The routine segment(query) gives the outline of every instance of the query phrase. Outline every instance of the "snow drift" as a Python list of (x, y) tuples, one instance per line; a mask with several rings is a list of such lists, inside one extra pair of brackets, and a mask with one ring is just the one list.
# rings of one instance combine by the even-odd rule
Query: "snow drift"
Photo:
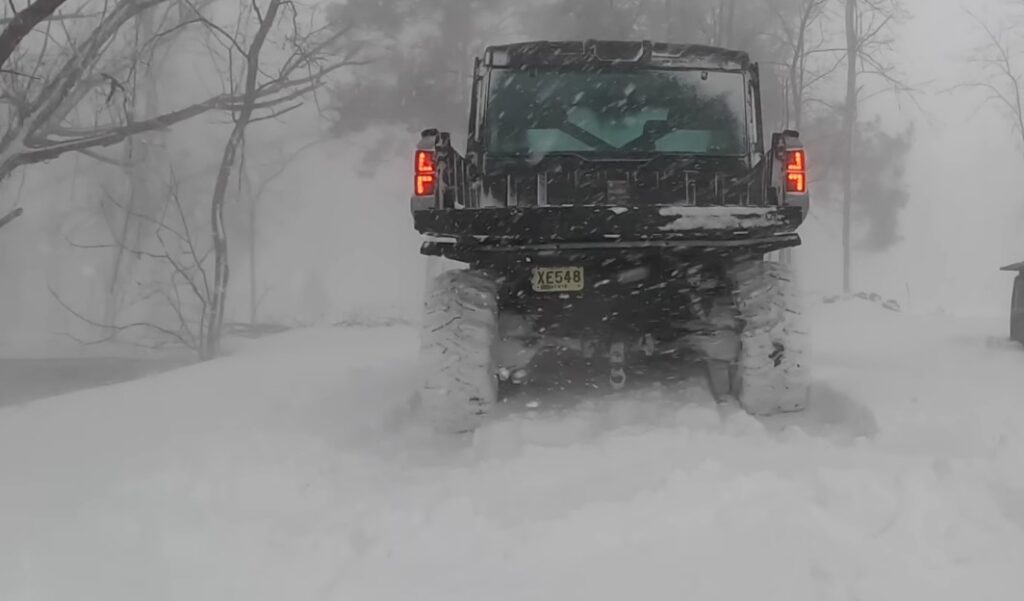
[(804, 415), (759, 421), (739, 412), (718, 411), (699, 382), (530, 408), (511, 406), (468, 441), (440, 440), (420, 430), (409, 402), (415, 371), (416, 331), (407, 327), (300, 330), (255, 344), (230, 358), (132, 383), (60, 397), (0, 411), (0, 598), (7, 600), (145, 600), (301, 599), (418, 600), (713, 599), (805, 600), (1012, 599), (1024, 586), (1024, 369), (1024, 352), (1002, 341), (1001, 324), (908, 316), (854, 300), (816, 308), (817, 407)]

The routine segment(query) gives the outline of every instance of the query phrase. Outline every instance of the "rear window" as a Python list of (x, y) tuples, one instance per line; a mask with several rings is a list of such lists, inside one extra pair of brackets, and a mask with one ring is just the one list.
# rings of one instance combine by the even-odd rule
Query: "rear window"
[(598, 153), (602, 154), (663, 153), (687, 153), (723, 156), (743, 156), (749, 146), (746, 128), (746, 79), (741, 73), (689, 71), (569, 72), (495, 70), (492, 75), (486, 128), (489, 152), (506, 155), (542, 155), (552, 153)]

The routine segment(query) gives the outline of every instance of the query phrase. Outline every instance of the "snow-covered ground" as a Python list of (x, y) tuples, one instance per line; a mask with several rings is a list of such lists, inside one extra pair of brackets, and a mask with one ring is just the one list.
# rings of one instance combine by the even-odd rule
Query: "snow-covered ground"
[(1024, 583), (1024, 352), (1004, 341), (1004, 323), (896, 314), (860, 300), (816, 307), (817, 407), (803, 416), (763, 421), (717, 410), (699, 384), (641, 391), (534, 411), (511, 406), (469, 442), (442, 441), (420, 430), (409, 407), (417, 346), (415, 330), (405, 326), (298, 331), (252, 344), (229, 358), (138, 381), (0, 410), (0, 599), (7, 601), (307, 600), (390, 601), (674, 599), (788, 601), (1018, 599)]

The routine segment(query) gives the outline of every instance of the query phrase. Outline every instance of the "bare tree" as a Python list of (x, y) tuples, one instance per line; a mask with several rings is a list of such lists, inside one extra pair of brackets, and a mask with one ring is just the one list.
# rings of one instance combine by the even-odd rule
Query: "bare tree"
[[(338, 43), (348, 30), (344, 27), (328, 25), (305, 34), (299, 28), (295, 6), (284, 0), (269, 0), (263, 9), (256, 3), (252, 3), (252, 15), (258, 24), (249, 46), (243, 50), (238, 37), (228, 48), (230, 64), (240, 64), (245, 68), (241, 81), (232, 86), (232, 94), (239, 98), (238, 106), (232, 110), (233, 127), (224, 148), (211, 201), (211, 212), (214, 270), (205, 338), (209, 347), (206, 354), (211, 357), (217, 355), (223, 326), (229, 274), (227, 231), (224, 224), (224, 208), (231, 177), (243, 153), (247, 129), (252, 123), (281, 116), (301, 105), (300, 97), (321, 87), (326, 82), (322, 76), (311, 80), (284, 97), (269, 102), (261, 98), (260, 90), (277, 82), (290, 80), (297, 73), (318, 72), (326, 74), (343, 67), (356, 65), (359, 46), (345, 48), (342, 58), (332, 58)], [(262, 54), (272, 32), (286, 21), (284, 15), (289, 10), (292, 14), (284, 37), (293, 47), (277, 73), (268, 76)], [(207, 25), (218, 31), (224, 30), (207, 21)], [(267, 114), (256, 114), (263, 109)]]
[[(907, 16), (899, 0), (764, 0), (774, 25), (761, 35), (774, 43), (764, 50), (769, 58), (765, 63), (775, 65), (783, 99), (781, 113), (768, 114), (781, 120), (785, 127), (801, 131), (814, 156), (814, 175), (817, 189), (827, 196), (830, 189), (841, 202), (843, 287), (848, 291), (850, 286), (854, 219), (867, 218), (870, 243), (873, 247), (884, 247), (897, 230), (882, 224), (879, 215), (893, 217), (896, 207), (883, 208), (872, 199), (858, 199), (857, 194), (864, 191), (856, 171), (871, 164), (856, 147), (858, 142), (874, 144), (883, 139), (895, 140), (890, 157), (898, 162), (902, 160), (896, 153), (905, 148), (904, 137), (889, 138), (874, 126), (859, 123), (862, 102), (876, 94), (889, 92), (913, 97), (914, 88), (906, 83), (890, 61), (894, 48), (894, 30)], [(845, 86), (845, 99), (837, 101), (829, 98), (826, 91)], [(899, 198), (898, 190), (885, 190), (886, 197)], [(890, 183), (895, 188), (903, 184), (901, 180)], [(843, 37), (841, 44), (837, 39), (837, 31)], [(765, 107), (774, 106), (770, 98)]]
[(878, 79), (884, 84), (883, 89), (899, 94), (913, 94), (914, 88), (903, 80), (888, 59), (894, 47), (892, 28), (907, 16), (899, 0), (844, 0), (844, 21), (846, 37), (846, 96), (843, 113), (843, 128), (842, 175), (841, 179), (843, 202), (842, 232), (843, 258), (843, 293), (851, 292), (852, 267), (852, 220), (854, 197), (855, 139), (860, 102), (864, 98), (863, 91), (864, 80), (868, 78)]
[(778, 32), (771, 35), (779, 42), (779, 66), (783, 67), (783, 77), (785, 89), (785, 125), (798, 131), (802, 128), (807, 105), (821, 101), (810, 96), (813, 89), (834, 74), (843, 63), (845, 57), (844, 48), (835, 46), (825, 29), (827, 22), (827, 8), (832, 0), (804, 0), (788, 1), (768, 0)]
[[(165, 71), (164, 67), (180, 47), (179, 42), (189, 29), (184, 26), (194, 12), (200, 12), (210, 5), (211, 0), (198, 0), (198, 4), (179, 3), (176, 10), (163, 11), (147, 10), (138, 15), (127, 31), (126, 50), (135, 63), (123, 82), (125, 99), (123, 106), (126, 121), (131, 122), (159, 116), (160, 80)], [(157, 130), (129, 137), (122, 146), (120, 157), (85, 151), (89, 157), (121, 168), (126, 186), (124, 204), (130, 209), (125, 212), (114, 206), (108, 207), (117, 214), (106, 218), (119, 220), (120, 238), (133, 247), (143, 248), (154, 233), (152, 224), (131, 215), (136, 212), (152, 216), (160, 210), (159, 202), (167, 193), (160, 189), (161, 174), (168, 168), (167, 158), (159, 151), (166, 143), (166, 132)], [(131, 285), (141, 265), (140, 258), (119, 246), (112, 251), (104, 298), (106, 322), (113, 323), (122, 307), (131, 303), (137, 287)], [(158, 30), (161, 34), (160, 43), (154, 45), (153, 40)]]
[(859, 98), (858, 79), (858, 59), (860, 51), (860, 43), (858, 21), (858, 0), (845, 0), (845, 25), (847, 48), (847, 69), (845, 109), (843, 115), (843, 152), (842, 173), (843, 205), (842, 234), (843, 256), (843, 293), (851, 293), (851, 234), (852, 222), (854, 134), (857, 119)]
[(39, 24), (52, 17), (57, 10), (64, 4), (67, 0), (36, 0), (4, 22), (5, 27), (0, 34), (0, 70), (4, 67), (8, 60), (22, 42), (32, 31)]
[[(162, 129), (213, 110), (240, 111), (244, 104), (242, 96), (228, 91), (158, 115), (135, 120), (122, 108), (126, 76), (136, 66), (137, 56), (116, 55), (118, 47), (112, 42), (124, 26), (147, 10), (183, 11), (189, 16), (184, 21), (154, 32), (150, 43), (154, 44), (178, 29), (212, 24), (187, 0), (118, 0), (109, 4), (95, 17), (83, 20), (78, 35), (72, 29), (63, 29), (64, 39), (58, 44), (50, 41), (57, 37), (46, 17), (56, 11), (52, 1), (39, 0), (40, 10), (31, 14), (31, 19), (13, 19), (0, 35), (4, 45), (0, 50), (6, 68), (0, 75), (0, 109), (8, 113), (0, 129), (0, 182), (21, 166), (51, 160), (69, 152), (88, 152), (100, 147), (116, 145), (136, 134)], [(333, 66), (313, 63), (298, 55), (280, 76), (256, 86), (254, 107), (262, 108), (293, 100), (318, 87)], [(74, 111), (91, 94), (105, 91), (106, 119), (86, 126), (73, 122)], [(41, 24), (46, 29), (38, 34), (40, 49), (21, 49), (33, 28)], [(158, 18), (163, 23), (174, 21)]]
[(67, 241), (73, 248), (95, 250), (116, 250), (135, 257), (153, 262), (157, 272), (153, 281), (143, 284), (142, 300), (159, 300), (167, 317), (153, 320), (138, 319), (106, 321), (89, 317), (69, 305), (51, 288), (51, 293), (60, 305), (81, 321), (98, 329), (103, 333), (100, 337), (83, 343), (92, 344), (107, 342), (128, 331), (139, 330), (158, 336), (149, 345), (159, 347), (168, 344), (178, 344), (195, 352), (200, 359), (207, 358), (207, 345), (204, 339), (211, 295), (211, 290), (206, 266), (211, 250), (208, 244), (203, 243), (195, 224), (191, 222), (181, 199), (179, 182), (172, 170), (161, 212), (154, 216), (138, 212), (110, 195), (104, 201), (129, 214), (132, 218), (149, 223), (155, 230), (155, 244), (150, 248), (135, 247), (121, 235), (121, 230), (114, 224), (110, 224), (110, 241), (97, 243), (85, 243), (69, 239)]
[[(272, 164), (264, 165), (254, 170), (250, 162), (245, 164), (245, 186), (248, 198), (249, 268), (249, 307), (250, 311), (249, 322), (251, 326), (258, 323), (259, 306), (269, 289), (259, 290), (257, 260), (258, 254), (259, 206), (271, 184), (284, 174), (305, 152), (327, 141), (327, 137), (319, 137), (295, 149), (287, 151), (275, 159)], [(258, 171), (260, 175), (256, 176), (253, 171)]]
[[(154, 260), (170, 266), (168, 279), (154, 282), (144, 297), (163, 299), (179, 323), (176, 328), (141, 320), (124, 327), (112, 321), (86, 320), (115, 334), (130, 328), (149, 327), (156, 330), (196, 349), (201, 361), (219, 355), (230, 276), (228, 232), (224, 218), (232, 178), (244, 163), (246, 134), (251, 124), (279, 118), (303, 105), (304, 99), (326, 83), (328, 75), (344, 67), (359, 64), (360, 45), (341, 44), (349, 29), (332, 24), (305, 30), (301, 24), (307, 21), (288, 0), (267, 0), (263, 6), (256, 2), (242, 9), (234, 26), (224, 26), (194, 10), (186, 22), (198, 24), (211, 36), (214, 62), (223, 68), (225, 91), (222, 97), (232, 99), (225, 109), (233, 122), (218, 165), (209, 206), (208, 246), (197, 242), (196, 228), (190, 223), (175, 185), (167, 208), (156, 218), (131, 206), (117, 204), (129, 217), (148, 223), (155, 229), (159, 248), (151, 249), (112, 230), (113, 242), (85, 246), (89, 248), (115, 249), (132, 256)], [(182, 309), (182, 290), (191, 298), (192, 312)], [(168, 237), (178, 245), (174, 249), (165, 242)]]
[[(1021, 41), (1016, 35), (1016, 23), (1010, 23), (998, 28), (988, 23), (972, 11), (964, 9), (985, 37), (984, 46), (976, 50), (969, 58), (970, 63), (977, 67), (978, 79), (954, 86), (954, 90), (972, 89), (984, 92), (984, 100), (979, 109), (990, 104), (995, 104), (1002, 110), (1010, 123), (1020, 151), (1024, 157), (1024, 76), (1019, 65), (1021, 51), (1018, 46)], [(1024, 7), (1024, 2), (1015, 3)]]

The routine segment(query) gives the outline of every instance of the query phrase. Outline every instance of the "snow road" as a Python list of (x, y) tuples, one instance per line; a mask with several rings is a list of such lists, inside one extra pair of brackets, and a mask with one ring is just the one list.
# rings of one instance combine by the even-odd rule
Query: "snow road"
[(1024, 350), (1003, 342), (1003, 324), (895, 314), (859, 300), (816, 308), (817, 408), (802, 416), (763, 421), (717, 411), (700, 385), (654, 388), (539, 410), (509, 407), (470, 442), (441, 441), (418, 429), (408, 402), (414, 379), (415, 330), (403, 327), (295, 332), (255, 344), (230, 358), (142, 380), (0, 410), (0, 599), (7, 601), (306, 600), (417, 601), (668, 599), (785, 601), (1018, 599), (1024, 583)]

